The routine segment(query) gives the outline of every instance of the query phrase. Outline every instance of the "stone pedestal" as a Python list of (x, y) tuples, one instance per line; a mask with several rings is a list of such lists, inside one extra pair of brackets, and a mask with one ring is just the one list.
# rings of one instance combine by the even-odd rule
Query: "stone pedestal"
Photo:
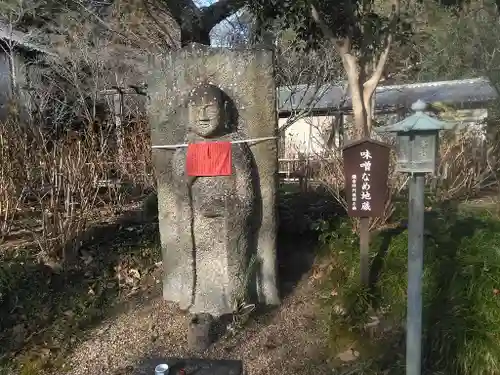
[(214, 320), (212, 316), (208, 314), (198, 314), (193, 317), (190, 321), (188, 325), (188, 331), (187, 335), (188, 347), (191, 352), (199, 354), (205, 351), (211, 345), (213, 338)]

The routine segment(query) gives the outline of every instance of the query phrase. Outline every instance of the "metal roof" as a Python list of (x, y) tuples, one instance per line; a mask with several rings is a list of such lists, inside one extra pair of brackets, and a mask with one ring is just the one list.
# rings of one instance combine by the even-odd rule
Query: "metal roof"
[[(487, 78), (475, 78), (471, 79), (408, 84), (376, 87), (376, 109), (380, 111), (402, 108), (410, 108), (413, 103), (420, 99), (429, 104), (438, 103), (461, 107), (473, 107), (489, 102), (498, 98), (498, 93)], [(352, 107), (352, 102), (345, 85), (334, 84), (321, 86), (317, 89), (311, 86), (303, 85), (290, 88), (278, 88), (278, 103), (280, 115), (285, 115), (293, 111), (312, 108), (312, 113), (324, 113), (334, 110), (350, 111)]]

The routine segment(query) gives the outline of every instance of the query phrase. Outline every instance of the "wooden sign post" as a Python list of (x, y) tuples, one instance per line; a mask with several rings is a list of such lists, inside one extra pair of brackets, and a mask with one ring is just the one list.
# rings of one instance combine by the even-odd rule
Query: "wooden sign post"
[(344, 172), (346, 183), (345, 190), (349, 217), (360, 217), (360, 273), (362, 285), (368, 286), (369, 282), (369, 222), (371, 217), (377, 217), (383, 215), (385, 207), (387, 188), (390, 150), (390, 146), (384, 143), (367, 138), (365, 138), (346, 145), (343, 149)]

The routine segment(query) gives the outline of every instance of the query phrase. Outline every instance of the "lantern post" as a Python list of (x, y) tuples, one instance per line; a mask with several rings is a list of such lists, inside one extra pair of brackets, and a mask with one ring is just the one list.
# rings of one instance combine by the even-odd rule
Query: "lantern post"
[(406, 350), (406, 375), (421, 375), (422, 331), (422, 297), (424, 214), (425, 208), (424, 201), (425, 173), (435, 174), (437, 165), (439, 145), (439, 131), (448, 128), (447, 123), (438, 120), (424, 113), (427, 104), (419, 100), (412, 105), (413, 114), (402, 121), (392, 125), (376, 128), (375, 131), (380, 132), (396, 133), (396, 150), (397, 154), (396, 171), (410, 174), (409, 199), (408, 242), (408, 278), (407, 301)]

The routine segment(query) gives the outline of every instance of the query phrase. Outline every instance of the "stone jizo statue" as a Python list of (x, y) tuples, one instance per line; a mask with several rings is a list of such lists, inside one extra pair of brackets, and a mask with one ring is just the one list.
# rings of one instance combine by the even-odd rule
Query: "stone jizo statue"
[[(235, 301), (246, 293), (244, 282), (248, 275), (247, 264), (256, 247), (255, 218), (255, 201), (258, 195), (253, 157), (247, 143), (232, 144), (232, 174), (228, 176), (198, 177), (186, 175), (187, 148), (181, 148), (176, 151), (172, 163), (176, 202), (175, 224), (171, 231), (176, 231), (181, 258), (192, 260), (182, 267), (176, 266), (171, 275), (166, 275), (167, 280), (164, 289), (164, 299), (180, 302), (180, 307), (194, 314), (207, 313), (215, 317), (234, 312)], [(189, 144), (199, 142), (222, 141), (233, 141), (241, 138), (234, 126), (237, 122), (237, 114), (230, 98), (217, 86), (210, 84), (202, 84), (191, 91), (187, 101), (188, 125), (185, 142)]]

